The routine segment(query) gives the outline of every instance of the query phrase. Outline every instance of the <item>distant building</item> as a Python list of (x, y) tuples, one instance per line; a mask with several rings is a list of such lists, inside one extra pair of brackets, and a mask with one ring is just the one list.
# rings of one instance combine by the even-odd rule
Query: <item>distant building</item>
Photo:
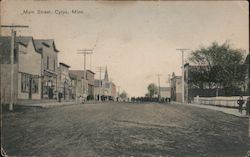
[(59, 66), (57, 72), (58, 72), (57, 79), (57, 91), (60, 93), (62, 93), (62, 99), (67, 100), (69, 100), (73, 98), (72, 84), (69, 74), (69, 70), (70, 66), (64, 63), (59, 63)]
[(116, 93), (116, 85), (111, 81), (109, 79), (107, 68), (106, 66), (104, 77), (104, 79), (98, 80), (100, 79), (95, 79), (94, 86), (94, 93), (95, 99), (99, 100), (99, 95), (102, 99), (103, 100), (115, 100), (117, 94)]
[[(41, 55), (38, 51), (37, 47), (35, 46), (33, 37), (15, 37), (14, 48), (14, 85), (13, 83), (14, 91), (14, 104), (18, 103), (18, 101), (27, 100), (39, 100), (41, 93)], [(1, 89), (1, 102), (5, 104), (10, 104), (10, 96), (11, 86), (10, 88), (11, 80), (11, 68), (10, 59), (11, 41), (11, 37), (7, 36), (0, 37), (1, 49), (1, 81), (0, 85)]]
[(99, 96), (100, 97), (104, 95), (103, 89), (103, 85), (101, 84), (103, 84), (102, 80), (95, 79), (94, 82), (94, 96), (96, 100), (99, 100)]
[[(184, 92), (185, 90), (184, 98), (186, 102), (189, 101), (189, 103), (194, 97), (198, 95), (201, 96), (206, 96), (210, 94), (212, 92), (213, 94), (217, 93), (215, 91), (209, 90), (209, 87), (207, 83), (205, 82), (199, 81), (199, 85), (198, 83), (194, 84), (193, 81), (197, 75), (199, 75), (203, 73), (206, 73), (208, 66), (204, 65), (191, 65), (188, 63), (187, 62), (184, 66)], [(196, 74), (197, 71), (199, 71), (199, 74)], [(201, 77), (203, 76), (198, 76)]]
[(80, 97), (78, 96), (83, 96), (84, 92), (83, 82), (84, 76), (83, 70), (69, 70), (69, 74), (72, 84), (72, 89), (75, 96)]
[(160, 96), (163, 98), (170, 98), (171, 96), (171, 87), (160, 87)]
[(94, 80), (95, 73), (93, 71), (89, 70), (87, 70), (86, 76), (87, 74), (86, 78), (87, 76), (88, 86), (88, 91), (87, 89), (88, 93), (88, 97), (91, 97), (88, 99), (94, 99), (94, 82), (95, 78)]
[(171, 88), (171, 100), (179, 102), (182, 102), (182, 77), (180, 76), (175, 76), (175, 72), (174, 74), (173, 72), (172, 77), (170, 80)]
[[(87, 71), (86, 76), (86, 80), (85, 82), (84, 75), (84, 70), (71, 70), (69, 71), (70, 75), (74, 75), (76, 76), (78, 81), (77, 82), (76, 87), (77, 85), (77, 94), (78, 96), (82, 96), (87, 95), (85, 96), (89, 99), (93, 99), (94, 97), (94, 85), (95, 81), (94, 78), (95, 74), (94, 72), (90, 70), (85, 70)], [(86, 91), (87, 93), (84, 92)]]
[(78, 89), (77, 83), (78, 85), (78, 81), (80, 85), (81, 83), (81, 78), (80, 78), (76, 75), (69, 72), (69, 76), (71, 84), (72, 90), (72, 99), (75, 99), (77, 94), (78, 93), (79, 93), (81, 85)]
[(110, 82), (111, 87), (110, 88), (111, 91), (110, 94), (111, 97), (114, 101), (117, 95), (116, 86), (113, 82)]
[(58, 54), (59, 51), (58, 51), (55, 45), (55, 43), (53, 39), (36, 39), (38, 40), (34, 40), (35, 46), (37, 49), (40, 54), (41, 52), (42, 60), (42, 73), (41, 71), (42, 77), (42, 81), (41, 85), (42, 87), (42, 91), (41, 98), (44, 99), (56, 99), (57, 97), (57, 74)]

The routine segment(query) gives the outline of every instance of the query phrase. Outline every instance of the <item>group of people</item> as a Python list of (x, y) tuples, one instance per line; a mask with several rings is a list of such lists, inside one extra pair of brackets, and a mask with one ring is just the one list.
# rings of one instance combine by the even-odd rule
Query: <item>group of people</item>
[[(239, 101), (238, 99), (237, 103), (239, 106), (239, 112), (242, 113), (243, 109), (243, 105), (245, 102), (245, 101), (244, 101), (242, 96), (240, 96)], [(250, 97), (248, 97), (246, 101), (246, 108), (245, 107), (246, 113), (246, 115), (250, 115)]]

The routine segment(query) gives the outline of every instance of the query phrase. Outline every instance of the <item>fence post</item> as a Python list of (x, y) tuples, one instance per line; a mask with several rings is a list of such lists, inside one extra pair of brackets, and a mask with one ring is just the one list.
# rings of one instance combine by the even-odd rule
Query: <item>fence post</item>
[(199, 104), (199, 96), (197, 94), (196, 99), (196, 103)]

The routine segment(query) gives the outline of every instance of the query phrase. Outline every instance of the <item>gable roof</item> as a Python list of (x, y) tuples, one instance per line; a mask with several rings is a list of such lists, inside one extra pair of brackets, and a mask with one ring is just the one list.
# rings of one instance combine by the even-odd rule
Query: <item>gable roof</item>
[(92, 71), (87, 69), (87, 72), (89, 72), (93, 74), (96, 74)]
[(55, 43), (53, 39), (36, 39), (34, 40), (35, 46), (41, 53), (41, 49), (42, 50), (44, 46), (49, 47), (53, 47), (53, 48), (55, 52), (59, 52), (59, 49), (58, 51), (55, 45)]
[(70, 66), (64, 63), (60, 62), (59, 64), (65, 67), (70, 68)]
[(31, 39), (33, 43), (33, 37), (29, 36), (22, 36), (24, 37), (18, 36), (20, 37), (16, 37), (16, 43), (19, 43), (26, 47), (27, 47), (29, 42), (30, 42)]
[[(11, 43), (11, 37), (9, 36), (1, 36), (0, 38), (0, 42), (2, 46), (1, 54), (2, 56), (1, 63), (5, 64), (9, 64), (10, 63), (10, 59)], [(18, 44), (23, 45), (25, 47), (27, 47), (30, 41), (32, 41), (35, 51), (38, 52), (38, 51), (35, 46), (33, 37), (31, 36), (17, 36), (15, 39), (14, 57), (14, 61), (16, 64), (17, 60), (17, 54)]]

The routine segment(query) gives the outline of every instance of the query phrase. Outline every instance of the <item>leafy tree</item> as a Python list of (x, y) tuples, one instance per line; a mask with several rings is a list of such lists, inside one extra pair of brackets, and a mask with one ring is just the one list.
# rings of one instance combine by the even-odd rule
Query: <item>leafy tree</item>
[(152, 98), (156, 93), (157, 95), (157, 87), (154, 83), (150, 83), (147, 88), (148, 90), (148, 96)]
[(213, 42), (210, 46), (206, 47), (202, 47), (199, 49), (192, 52), (190, 58), (189, 56), (189, 61), (197, 65), (196, 68), (189, 72), (192, 77), (192, 83), (199, 85), (200, 89), (204, 85), (202, 84), (207, 83), (211, 88), (214, 87), (218, 88), (220, 86), (227, 88), (233, 88), (237, 87), (243, 83), (245, 78), (246, 72), (245, 65), (243, 64), (244, 60), (244, 51), (240, 49), (235, 49), (230, 46), (228, 42), (226, 42), (221, 45), (220, 46), (217, 42)]
[(123, 91), (120, 95), (121, 98), (123, 99), (127, 98), (127, 94), (126, 91), (123, 90)]

